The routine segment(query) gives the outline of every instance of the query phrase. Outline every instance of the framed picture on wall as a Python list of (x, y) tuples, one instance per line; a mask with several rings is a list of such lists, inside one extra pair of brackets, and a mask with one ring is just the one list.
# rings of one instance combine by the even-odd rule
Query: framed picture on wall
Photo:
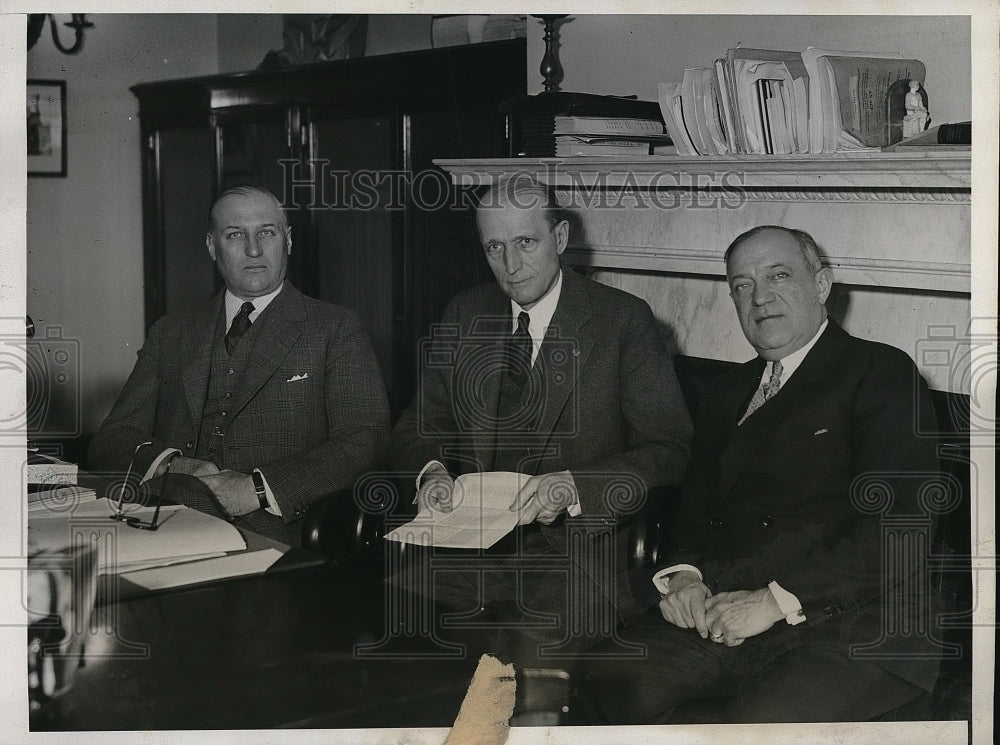
[(34, 176), (66, 177), (67, 173), (66, 94), (66, 82), (54, 80), (27, 80), (26, 90), (27, 142), (27, 175)]

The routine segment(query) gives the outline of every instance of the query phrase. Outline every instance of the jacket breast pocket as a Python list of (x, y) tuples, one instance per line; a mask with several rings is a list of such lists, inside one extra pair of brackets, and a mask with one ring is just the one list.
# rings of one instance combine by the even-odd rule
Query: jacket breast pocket
[(808, 427), (801, 427), (792, 432), (783, 440), (786, 447), (798, 445), (799, 444), (806, 445), (815, 443), (820, 444), (825, 444), (837, 439), (839, 434), (838, 429), (834, 426), (828, 426), (817, 425)]

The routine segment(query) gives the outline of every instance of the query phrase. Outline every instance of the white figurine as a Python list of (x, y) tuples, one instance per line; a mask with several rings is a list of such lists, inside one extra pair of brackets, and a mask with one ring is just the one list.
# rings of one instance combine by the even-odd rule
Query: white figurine
[(904, 104), (906, 112), (902, 124), (902, 136), (906, 138), (919, 134), (924, 131), (928, 117), (928, 111), (924, 104), (920, 91), (920, 82), (912, 79), (909, 83), (909, 92), (905, 95)]

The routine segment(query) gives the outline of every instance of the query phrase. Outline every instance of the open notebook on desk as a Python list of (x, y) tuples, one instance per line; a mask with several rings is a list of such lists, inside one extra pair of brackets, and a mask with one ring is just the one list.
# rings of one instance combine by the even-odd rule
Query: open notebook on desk
[[(128, 594), (129, 584), (148, 590), (165, 589), (266, 571), (288, 548), (254, 535), (249, 543), (233, 525), (212, 516), (178, 505), (162, 505), (156, 531), (137, 529), (111, 518), (115, 507), (104, 498), (75, 505), (71, 511), (60, 513), (49, 511), (30, 515), (28, 527), (29, 555), (60, 550), (76, 542), (84, 541), (98, 544), (97, 573), (118, 576), (126, 581), (119, 586)], [(145, 520), (150, 519), (153, 508), (133, 507), (128, 514)]]

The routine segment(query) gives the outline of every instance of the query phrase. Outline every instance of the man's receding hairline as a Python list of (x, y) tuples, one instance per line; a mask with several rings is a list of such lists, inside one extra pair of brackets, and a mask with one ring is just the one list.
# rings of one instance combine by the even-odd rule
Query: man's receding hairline
[(259, 196), (270, 200), (280, 216), (280, 222), (275, 223), (284, 228), (288, 228), (288, 221), (284, 208), (276, 196), (267, 188), (254, 185), (238, 185), (225, 190), (214, 200), (209, 210), (209, 230), (217, 226), (216, 219), (216, 211), (225, 200), (235, 197), (245, 197)]
[(555, 190), (553, 186), (536, 180), (525, 173), (507, 178), (502, 178), (490, 184), (474, 205), (474, 214), (477, 226), (479, 226), (480, 215), (493, 209), (509, 207), (525, 211), (537, 208), (541, 209), (550, 229), (554, 229), (559, 223), (565, 221), (561, 206), (555, 196)]
[(738, 249), (752, 238), (770, 232), (776, 232), (787, 236), (792, 239), (799, 248), (804, 261), (814, 274), (819, 272), (826, 266), (822, 252), (815, 240), (807, 231), (778, 225), (763, 225), (752, 228), (737, 236), (726, 249), (724, 256), (727, 274), (728, 276), (731, 259)]

